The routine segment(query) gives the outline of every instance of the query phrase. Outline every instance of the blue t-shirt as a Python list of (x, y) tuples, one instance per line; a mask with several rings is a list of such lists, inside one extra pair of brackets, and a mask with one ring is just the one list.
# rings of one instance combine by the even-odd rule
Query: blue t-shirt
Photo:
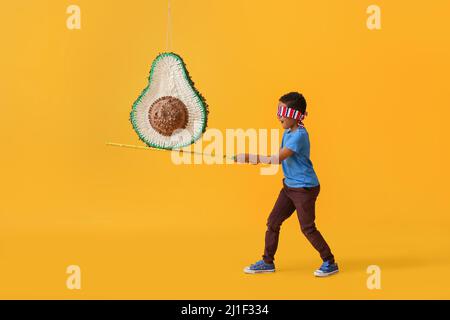
[(284, 131), (282, 139), (281, 148), (285, 147), (293, 151), (293, 155), (282, 161), (282, 167), (285, 177), (284, 181), (287, 186), (292, 188), (313, 187), (319, 185), (319, 181), (313, 167), (313, 165), (310, 159), (310, 146), (309, 135), (305, 128), (299, 128), (293, 132), (289, 129)]

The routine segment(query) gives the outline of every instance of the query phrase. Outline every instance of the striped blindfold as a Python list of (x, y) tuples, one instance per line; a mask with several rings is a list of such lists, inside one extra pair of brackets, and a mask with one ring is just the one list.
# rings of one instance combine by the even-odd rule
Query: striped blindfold
[(305, 114), (302, 114), (301, 111), (290, 108), (286, 106), (280, 106), (282, 105), (278, 106), (278, 110), (277, 115), (280, 116), (288, 118), (291, 118), (302, 122), (307, 114), (305, 111)]

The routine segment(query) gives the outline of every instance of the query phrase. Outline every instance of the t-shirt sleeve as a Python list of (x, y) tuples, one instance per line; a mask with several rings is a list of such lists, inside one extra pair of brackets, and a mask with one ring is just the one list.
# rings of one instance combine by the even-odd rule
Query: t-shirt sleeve
[(293, 134), (291, 138), (290, 136), (289, 139), (286, 139), (284, 146), (285, 147), (291, 150), (296, 153), (300, 153), (302, 147), (304, 143), (305, 136), (306, 135), (301, 132), (300, 132)]

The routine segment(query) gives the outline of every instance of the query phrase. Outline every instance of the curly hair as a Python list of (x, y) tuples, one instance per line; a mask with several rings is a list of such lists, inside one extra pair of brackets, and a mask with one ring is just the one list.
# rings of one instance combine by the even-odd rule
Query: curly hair
[(306, 100), (303, 95), (297, 92), (290, 92), (280, 97), (279, 101), (287, 105), (287, 107), (292, 108), (296, 110), (298, 110), (303, 114), (305, 114), (306, 110), (307, 104)]

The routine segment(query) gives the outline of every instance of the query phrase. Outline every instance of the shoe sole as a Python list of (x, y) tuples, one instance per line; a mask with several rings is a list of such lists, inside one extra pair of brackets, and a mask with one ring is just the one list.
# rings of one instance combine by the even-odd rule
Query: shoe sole
[(275, 269), (265, 270), (252, 270), (247, 267), (244, 269), (244, 273), (251, 274), (267, 273), (271, 273), (275, 272)]
[(327, 273), (320, 273), (316, 271), (314, 272), (314, 276), (319, 277), (327, 277), (335, 274), (339, 272), (339, 270), (337, 270)]

